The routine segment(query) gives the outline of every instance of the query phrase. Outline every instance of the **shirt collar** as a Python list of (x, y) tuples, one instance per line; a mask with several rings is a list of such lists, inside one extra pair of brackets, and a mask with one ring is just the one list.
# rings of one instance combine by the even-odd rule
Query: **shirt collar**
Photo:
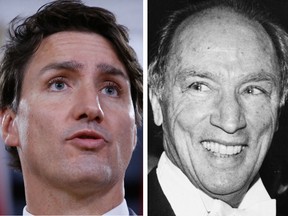
[[(116, 207), (109, 211), (104, 214), (103, 215), (103, 216), (114, 215), (123, 215), (128, 216), (129, 214), (129, 212), (127, 204), (125, 199), (124, 198), (120, 205), (116, 206)], [(32, 214), (27, 211), (27, 206), (25, 206), (23, 210), (23, 216), (33, 216)]]
[[(163, 152), (160, 158), (156, 172), (161, 187), (173, 210), (176, 215), (184, 215), (188, 212), (192, 215), (200, 215), (198, 216), (207, 215), (210, 209), (213, 199), (200, 190), (195, 187), (181, 170), (172, 163), (167, 156), (165, 152)], [(260, 178), (249, 190), (244, 197), (239, 207), (240, 209), (248, 207), (256, 203), (267, 200), (271, 200), (271, 199), (264, 186)]]
[(127, 204), (125, 199), (123, 199), (122, 203), (111, 210), (104, 214), (103, 215), (103, 216), (114, 215), (124, 215), (128, 216), (129, 214), (129, 212)]

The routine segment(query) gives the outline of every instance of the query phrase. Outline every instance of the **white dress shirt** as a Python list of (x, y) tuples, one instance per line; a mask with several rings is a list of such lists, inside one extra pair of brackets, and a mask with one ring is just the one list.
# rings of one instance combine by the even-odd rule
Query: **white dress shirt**
[[(200, 190), (195, 187), (189, 180), (181, 170), (172, 163), (164, 152), (161, 156), (159, 161), (157, 170), (156, 171), (159, 182), (162, 189), (173, 210), (176, 215), (188, 215), (206, 216), (210, 212), (213, 205), (214, 199), (210, 197)], [(260, 202), (267, 202), (266, 209), (261, 208), (260, 212), (261, 211), (265, 212), (264, 216), (272, 216), (276, 215), (276, 201), (271, 199), (264, 186), (260, 178), (249, 190), (244, 197), (238, 209), (245, 209), (251, 206)]]
[[(116, 215), (122, 215), (129, 216), (129, 212), (127, 204), (125, 199), (123, 199), (122, 203), (111, 210), (107, 212), (104, 214), (103, 215), (103, 216)], [(23, 216), (33, 216), (32, 214), (27, 211), (27, 206), (25, 206), (23, 210)]]

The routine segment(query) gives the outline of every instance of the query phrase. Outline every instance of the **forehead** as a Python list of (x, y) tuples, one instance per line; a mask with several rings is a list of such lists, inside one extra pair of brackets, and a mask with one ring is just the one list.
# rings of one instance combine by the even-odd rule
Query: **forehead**
[(187, 55), (197, 54), (202, 55), (213, 52), (229, 52), (241, 57), (241, 54), (248, 53), (247, 57), (252, 54), (257, 55), (260, 53), (262, 55), (267, 55), (273, 58), (276, 56), (273, 44), (269, 36), (261, 25), (254, 21), (253, 21), (227, 9), (222, 9), (214, 8), (192, 16), (183, 21), (176, 30), (171, 45), (170, 56), (177, 54), (179, 57)]
[(226, 34), (230, 34), (231, 37), (236, 37), (238, 32), (242, 33), (238, 38), (244, 34), (247, 34), (244, 38), (250, 39), (254, 37), (262, 41), (268, 42), (266, 40), (271, 41), (268, 35), (264, 29), (259, 23), (248, 18), (236, 12), (232, 11), (232, 9), (226, 8), (214, 8), (212, 9), (208, 9), (202, 12), (197, 13), (189, 17), (181, 23), (177, 29), (174, 36), (174, 40), (182, 40), (189, 35), (193, 34), (195, 41), (199, 37), (203, 38), (207, 38), (212, 37), (217, 38)]
[(94, 64), (104, 64), (111, 65), (121, 70), (127, 74), (126, 69), (124, 65), (118, 57), (116, 53), (112, 44), (105, 38), (99, 34), (87, 32), (82, 32), (67, 31), (63, 32), (59, 32), (51, 35), (43, 39), (39, 46), (37, 50), (32, 57), (27, 67), (40, 67), (36, 69), (38, 69), (52, 63), (72, 61), (78, 62), (83, 65), (83, 68), (88, 67), (97, 66)]
[(213, 73), (217, 76), (221, 76), (227, 75), (231, 78), (244, 78), (244, 76), (250, 76), (251, 73), (261, 73), (261, 71), (267, 72), (274, 76), (279, 78), (279, 69), (278, 62), (275, 50), (271, 40), (269, 36), (261, 25), (227, 9), (221, 9), (215, 8), (190, 17), (183, 21), (176, 30), (171, 45), (168, 55), (167, 68), (167, 79), (174, 79), (178, 74), (184, 71), (204, 71)]

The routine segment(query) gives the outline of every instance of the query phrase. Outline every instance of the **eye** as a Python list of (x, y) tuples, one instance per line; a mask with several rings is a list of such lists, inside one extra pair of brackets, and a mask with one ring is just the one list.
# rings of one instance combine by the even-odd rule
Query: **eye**
[(107, 82), (103, 88), (101, 90), (102, 93), (106, 95), (108, 95), (114, 97), (118, 97), (120, 93), (120, 89), (118, 85), (115, 83), (111, 82)]
[(55, 78), (49, 81), (49, 85), (48, 86), (50, 90), (55, 91), (62, 91), (66, 89), (67, 88), (67, 84), (65, 82), (65, 78), (63, 77), (59, 77)]
[(195, 82), (188, 86), (188, 89), (192, 89), (191, 90), (203, 92), (204, 91), (208, 91), (210, 90), (208, 86), (203, 83), (199, 82)]
[(248, 86), (244, 91), (244, 93), (252, 95), (255, 95), (266, 94), (266, 91), (263, 89), (259, 87), (255, 86)]

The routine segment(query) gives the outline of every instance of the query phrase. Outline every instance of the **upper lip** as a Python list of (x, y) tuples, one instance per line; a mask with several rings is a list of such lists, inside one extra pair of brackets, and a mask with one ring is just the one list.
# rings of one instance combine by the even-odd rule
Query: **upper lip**
[(238, 139), (228, 140), (228, 139), (224, 141), (225, 140), (213, 139), (206, 139), (201, 141), (201, 143), (204, 142), (211, 142), (218, 143), (222, 145), (229, 146), (237, 146), (241, 145), (243, 146), (247, 146), (247, 142), (245, 141), (240, 141), (244, 139), (241, 139), (240, 138)]
[(76, 138), (85, 139), (102, 139), (106, 141), (108, 140), (100, 133), (94, 130), (88, 129), (81, 129), (83, 130), (79, 130), (75, 132), (70, 136), (67, 136), (69, 137), (65, 140), (71, 140)]

